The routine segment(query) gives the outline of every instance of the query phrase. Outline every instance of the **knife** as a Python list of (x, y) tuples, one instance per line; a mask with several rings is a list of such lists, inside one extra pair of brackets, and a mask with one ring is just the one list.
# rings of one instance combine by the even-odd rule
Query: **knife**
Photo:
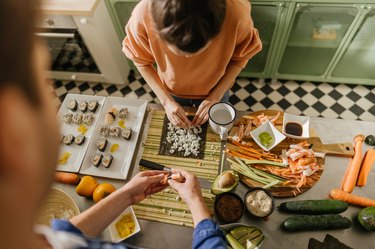
[(141, 159), (139, 163), (139, 165), (140, 165), (147, 168), (155, 170), (159, 170), (164, 171), (171, 172), (171, 168), (165, 166), (154, 162), (143, 159)]

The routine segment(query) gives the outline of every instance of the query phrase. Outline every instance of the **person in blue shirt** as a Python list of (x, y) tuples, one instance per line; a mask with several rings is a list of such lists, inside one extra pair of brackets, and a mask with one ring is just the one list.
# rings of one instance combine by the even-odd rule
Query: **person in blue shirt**
[(49, 82), (46, 78), (45, 71), (49, 69), (48, 60), (48, 53), (44, 43), (36, 38), (34, 29), (38, 16), (36, 9), (39, 3), (35, 0), (14, 0), (10, 1), (0, 1), (0, 26), (2, 30), (0, 34), (0, 191), (0, 248), (14, 249), (55, 248), (136, 248), (130, 245), (122, 244), (116, 245), (94, 238), (100, 234), (125, 208), (142, 200), (148, 196), (165, 188), (168, 184), (178, 192), (188, 205), (191, 211), (194, 222), (193, 248), (226, 248), (224, 237), (217, 224), (213, 221), (203, 200), (199, 184), (196, 177), (187, 171), (174, 169), (174, 173), (180, 173), (186, 180), (182, 183), (170, 179), (166, 185), (161, 183), (165, 173), (160, 171), (147, 171), (138, 173), (125, 185), (92, 207), (70, 220), (54, 220), (53, 225), (54, 230), (48, 227), (34, 225), (35, 219), (53, 181), (59, 146), (59, 132), (54, 105), (51, 98)]

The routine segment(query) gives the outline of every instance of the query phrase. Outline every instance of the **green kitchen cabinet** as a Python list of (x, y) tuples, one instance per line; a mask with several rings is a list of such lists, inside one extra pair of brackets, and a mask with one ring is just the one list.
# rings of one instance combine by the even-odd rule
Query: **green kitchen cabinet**
[(286, 10), (290, 3), (282, 2), (264, 2), (252, 1), (251, 3), (252, 7), (251, 14), (255, 26), (259, 32), (263, 47), (262, 51), (257, 54), (252, 58), (244, 69), (241, 74), (242, 76), (261, 77), (270, 77), (270, 68), (272, 63), (271, 56), (276, 48), (275, 43), (280, 39), (281, 35), (281, 28), (284, 21), (286, 17)]
[(367, 5), (365, 13), (359, 27), (355, 32), (347, 47), (343, 51), (332, 68), (329, 77), (330, 80), (340, 81), (350, 79), (353, 83), (357, 82), (360, 83), (364, 81), (375, 84), (375, 5)]

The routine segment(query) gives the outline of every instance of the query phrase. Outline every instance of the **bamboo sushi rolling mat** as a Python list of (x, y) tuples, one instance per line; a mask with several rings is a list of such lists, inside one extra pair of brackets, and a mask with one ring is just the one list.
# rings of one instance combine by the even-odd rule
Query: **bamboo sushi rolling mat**
[[(218, 174), (220, 160), (221, 144), (220, 137), (209, 129), (207, 131), (206, 140), (203, 159), (199, 159), (178, 157), (159, 155), (159, 151), (165, 114), (165, 111), (154, 111), (150, 113), (152, 116), (146, 140), (142, 146), (144, 147), (142, 158), (151, 161), (170, 167), (175, 168), (183, 169), (193, 173), (198, 177), (206, 179), (212, 183)], [(147, 198), (133, 207), (138, 218), (148, 220), (183, 226), (193, 227), (193, 222), (191, 214), (188, 207), (184, 201), (182, 201), (177, 192), (168, 187), (168, 188)], [(202, 189), (203, 198), (211, 213), (213, 213), (213, 205), (215, 196), (210, 193), (210, 189)], [(140, 167), (140, 170), (147, 170), (146, 168)]]

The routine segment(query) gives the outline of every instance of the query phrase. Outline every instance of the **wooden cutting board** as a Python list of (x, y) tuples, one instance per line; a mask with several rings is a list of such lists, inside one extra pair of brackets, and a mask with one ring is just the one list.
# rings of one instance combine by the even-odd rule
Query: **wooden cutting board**
[[(295, 144), (305, 140), (313, 145), (312, 149), (317, 152), (323, 152), (327, 155), (342, 156), (352, 157), (354, 154), (354, 149), (352, 143), (323, 144), (322, 143), (320, 137), (316, 133), (314, 129), (310, 129), (310, 138), (301, 140), (297, 139), (287, 138), (274, 148), (270, 151), (275, 154), (281, 154), (282, 150), (286, 149), (287, 150), (291, 144)], [(276, 186), (271, 188), (270, 191), (275, 197), (291, 197), (296, 196), (306, 191), (314, 186), (316, 182), (320, 179), (321, 174), (323, 173), (325, 160), (324, 158), (317, 158), (317, 162), (323, 166), (320, 171), (314, 173), (316, 179), (310, 187), (301, 187), (299, 192), (295, 187), (283, 186)], [(264, 185), (242, 175), (241, 174), (240, 178), (243, 183), (250, 187), (260, 187), (264, 186)], [(255, 116), (259, 115), (263, 113), (268, 116), (274, 116), (280, 111), (268, 110), (263, 111), (259, 111), (251, 113), (244, 116)], [(282, 127), (283, 119), (283, 112), (280, 112), (279, 118), (275, 121), (275, 125), (277, 129), (281, 131)], [(233, 128), (230, 133), (230, 136), (234, 134), (243, 117), (241, 119), (237, 120)]]

